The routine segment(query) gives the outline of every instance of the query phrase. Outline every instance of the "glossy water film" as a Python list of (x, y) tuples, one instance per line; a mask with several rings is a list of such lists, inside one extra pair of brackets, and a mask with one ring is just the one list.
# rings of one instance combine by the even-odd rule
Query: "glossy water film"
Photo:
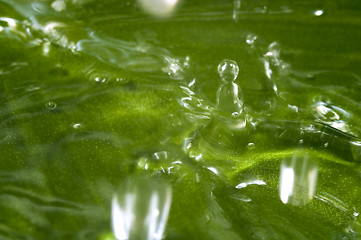
[(284, 1), (241, 0), (225, 1), (144, 0), (117, 1), (113, 0), (0, 0), (0, 153), (0, 239), (90, 239), (103, 240), (126, 239), (233, 239), (360, 239), (361, 182), (361, 84), (359, 31), (361, 23), (360, 4), (350, 1)]

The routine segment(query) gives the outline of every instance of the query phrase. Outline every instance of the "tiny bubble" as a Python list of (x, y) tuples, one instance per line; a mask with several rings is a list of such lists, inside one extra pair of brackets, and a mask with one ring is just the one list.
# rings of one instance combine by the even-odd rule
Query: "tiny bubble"
[(46, 103), (45, 107), (50, 110), (54, 110), (57, 106), (58, 105), (54, 102), (50, 102)]

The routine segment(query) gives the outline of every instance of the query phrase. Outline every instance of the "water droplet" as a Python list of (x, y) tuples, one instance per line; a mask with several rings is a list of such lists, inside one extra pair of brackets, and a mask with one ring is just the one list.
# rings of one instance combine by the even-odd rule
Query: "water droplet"
[(183, 66), (186, 70), (187, 69), (190, 67), (190, 58), (188, 55), (185, 59), (184, 64), (183, 62)]
[(315, 16), (320, 16), (324, 14), (324, 11), (322, 10), (318, 10), (314, 11), (314, 13)]
[(317, 114), (318, 112), (319, 116), (325, 120), (339, 120), (340, 118), (340, 116), (332, 109), (325, 105), (321, 104), (321, 105), (316, 106)]
[(78, 129), (82, 127), (83, 126), (79, 123), (75, 123), (74, 125), (73, 123), (73, 128), (76, 129)]
[(161, 151), (159, 152), (155, 152), (154, 154), (154, 158), (157, 160), (166, 160), (168, 157), (168, 152), (166, 151)]
[(95, 82), (99, 83), (103, 83), (107, 82), (108, 79), (105, 77), (96, 77), (94, 78)]
[(252, 34), (248, 34), (246, 39), (246, 43), (252, 46), (255, 42), (257, 39), (257, 35)]
[(50, 102), (46, 103), (45, 107), (50, 110), (54, 110), (57, 106), (58, 105), (54, 102)]
[(179, 60), (175, 58), (167, 57), (165, 57), (165, 59), (167, 66), (162, 68), (161, 70), (169, 75), (171, 79), (178, 80), (182, 80), (183, 78), (183, 73), (182, 75), (183, 69)]
[(239, 112), (233, 112), (232, 115), (233, 118), (237, 118), (242, 114)]
[(222, 81), (227, 82), (234, 82), (237, 77), (239, 72), (239, 68), (237, 63), (235, 61), (227, 59), (225, 59), (220, 62), (218, 66), (218, 72), (220, 76)]
[(255, 149), (255, 144), (251, 142), (252, 143), (248, 143), (247, 147), (250, 151), (251, 150)]
[[(298, 113), (298, 107), (297, 106), (288, 104), (288, 107), (293, 111), (297, 113)], [(273, 89), (276, 91), (277, 91), (277, 89)]]

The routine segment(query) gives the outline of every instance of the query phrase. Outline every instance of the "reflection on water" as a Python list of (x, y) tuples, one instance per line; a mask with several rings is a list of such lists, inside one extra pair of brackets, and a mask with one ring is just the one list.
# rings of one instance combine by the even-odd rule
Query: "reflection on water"
[(0, 101), (0, 153), (0, 239), (7, 239), (123, 239), (225, 239), (358, 239), (361, 231), (359, 216), (361, 209), (360, 166), (361, 158), (360, 101), (361, 81), (359, 36), (360, 14), (356, 7), (334, 1), (307, 1), (303, 4), (286, 1), (214, 1), (138, 0), (131, 1), (59, 0), (19, 1), (0, 0)]
[(310, 159), (307, 155), (303, 156), (299, 156), (295, 155), (291, 159), (287, 159), (283, 160), (281, 165), (280, 182), (280, 197), (282, 202), (286, 204), (299, 205), (303, 205), (313, 199), (316, 190), (316, 186), (318, 173), (318, 168), (317, 164)]
[(119, 240), (137, 239), (158, 240), (163, 239), (163, 234), (165, 229), (171, 204), (171, 190), (167, 184), (161, 184), (155, 180), (143, 178), (144, 179), (134, 178), (136, 179), (129, 178), (127, 182), (121, 187), (113, 198), (112, 203), (112, 224), (115, 237)]
[(157, 17), (165, 17), (170, 16), (177, 4), (178, 0), (138, 0), (139, 5), (144, 11)]

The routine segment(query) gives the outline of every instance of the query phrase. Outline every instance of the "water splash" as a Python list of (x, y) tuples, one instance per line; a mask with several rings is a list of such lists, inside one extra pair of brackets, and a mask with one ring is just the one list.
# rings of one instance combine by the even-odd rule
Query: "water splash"
[(315, 117), (317, 120), (343, 132), (352, 135), (356, 135), (351, 130), (348, 124), (350, 120), (351, 116), (352, 115), (345, 110), (337, 106), (325, 102), (319, 101), (314, 104), (313, 107), (315, 115)]
[(217, 92), (217, 97), (216, 110), (222, 115), (229, 117), (238, 118), (242, 112), (243, 108), (243, 104), (240, 97), (238, 86), (234, 81), (235, 81), (238, 75), (239, 69), (238, 65), (235, 61), (226, 59), (220, 62), (218, 66), (218, 72), (220, 76), (222, 83)]

